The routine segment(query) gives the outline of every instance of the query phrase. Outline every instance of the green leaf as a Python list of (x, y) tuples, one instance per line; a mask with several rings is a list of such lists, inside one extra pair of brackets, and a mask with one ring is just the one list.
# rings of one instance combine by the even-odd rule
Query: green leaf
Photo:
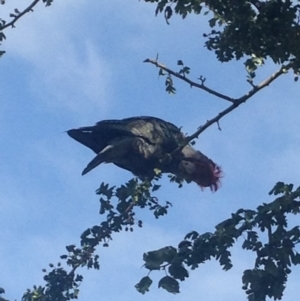
[(107, 197), (108, 199), (112, 197), (114, 188), (116, 187), (114, 186), (110, 188), (109, 189), (109, 184), (105, 184), (103, 181), (100, 186), (96, 191), (96, 194), (101, 195), (103, 195)]
[(158, 2), (157, 7), (155, 11), (155, 15), (156, 15), (161, 12), (162, 12), (164, 8), (168, 2), (168, 0), (160, 0), (162, 1)]
[(285, 189), (285, 185), (286, 187), (285, 183), (281, 182), (277, 182), (276, 184), (269, 193), (269, 195), (276, 195), (284, 193)]
[(155, 184), (154, 186), (153, 184), (152, 191), (153, 192), (159, 190), (159, 188), (162, 186), (160, 185)]
[(66, 247), (66, 248), (68, 252), (74, 252), (75, 248), (75, 245), (69, 245), (67, 246)]
[(164, 76), (166, 74), (164, 70), (160, 68), (159, 71), (159, 76)]
[(170, 265), (168, 270), (169, 270), (170, 275), (177, 279), (181, 280), (182, 281), (189, 277), (188, 271), (187, 271), (181, 263), (174, 263)]
[(168, 291), (170, 293), (171, 293), (175, 294), (180, 292), (179, 289), (179, 285), (178, 281), (173, 278), (169, 276), (165, 276), (159, 281), (158, 285), (159, 289), (161, 287)]
[(182, 70), (184, 74), (189, 74), (190, 72), (190, 68), (185, 66)]
[(165, 9), (164, 13), (165, 19), (167, 23), (168, 24), (169, 24), (168, 20), (172, 17), (173, 11), (171, 7), (172, 6), (167, 6)]
[(167, 263), (171, 263), (177, 253), (177, 251), (174, 247), (170, 246), (169, 247), (165, 247), (155, 251), (151, 251), (143, 254), (143, 259), (145, 262), (145, 267), (150, 270), (159, 270), (161, 265), (166, 262)]
[(300, 264), (300, 254), (297, 252), (295, 251), (291, 253), (291, 260), (294, 265), (296, 265)]
[(6, 37), (4, 33), (0, 31), (0, 41), (4, 41), (2, 40), (6, 39)]
[(199, 233), (195, 231), (193, 231), (191, 232), (186, 235), (184, 239), (189, 239), (194, 240), (198, 238), (199, 237)]
[(149, 291), (149, 287), (151, 286), (152, 282), (153, 282), (149, 276), (145, 276), (147, 277), (143, 277), (140, 281), (140, 282), (135, 285), (135, 287), (137, 290), (139, 292), (143, 294), (144, 294)]
[(214, 27), (216, 24), (217, 19), (215, 18), (213, 18), (209, 20), (209, 25), (210, 27)]
[(167, 210), (166, 207), (164, 207), (158, 206), (154, 211), (154, 215), (156, 218), (160, 218), (159, 217), (164, 215), (167, 214)]
[(170, 75), (168, 75), (165, 82), (166, 90), (169, 94), (174, 94), (176, 93), (176, 89), (173, 84), (172, 76)]

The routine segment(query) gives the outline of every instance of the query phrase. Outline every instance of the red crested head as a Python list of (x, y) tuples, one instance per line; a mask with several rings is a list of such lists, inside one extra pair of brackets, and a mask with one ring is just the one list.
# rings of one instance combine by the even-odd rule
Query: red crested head
[(211, 191), (217, 191), (220, 186), (220, 179), (222, 176), (222, 172), (221, 167), (217, 165), (210, 159), (198, 151), (196, 151), (189, 146), (189, 150), (185, 151), (183, 150), (184, 157), (181, 161), (179, 167), (180, 172), (184, 178), (188, 181), (192, 181), (198, 184), (202, 189), (206, 187), (210, 187)]

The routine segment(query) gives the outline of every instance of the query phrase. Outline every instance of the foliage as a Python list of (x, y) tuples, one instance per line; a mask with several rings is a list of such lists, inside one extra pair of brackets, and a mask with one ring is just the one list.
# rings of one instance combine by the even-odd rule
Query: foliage
[[(33, 8), (37, 5), (40, 0), (34, 0), (30, 5), (23, 10), (21, 11), (17, 8), (15, 8), (13, 12), (10, 13), (9, 17), (11, 18), (9, 22), (1, 18), (0, 19), (0, 46), (6, 37), (4, 33), (3, 32), (4, 30), (11, 27), (15, 27), (15, 23), (22, 17), (26, 14), (33, 11)], [(53, 2), (53, 0), (42, 0), (42, 1), (45, 5), (46, 6), (50, 6)], [(6, 52), (2, 50), (1, 50), (0, 51), (0, 57)], [(5, 4), (4, 0), (1, 4)]]
[(1, 297), (1, 294), (4, 294), (5, 292), (5, 290), (4, 289), (0, 287), (0, 297), (0, 301), (9, 301)]
[(166, 20), (169, 25), (169, 20), (175, 13), (184, 18), (191, 14), (198, 14), (202, 13), (211, 17), (208, 21), (209, 26), (212, 28), (210, 32), (203, 34), (206, 39), (205, 45), (208, 50), (214, 51), (218, 60), (222, 62), (227, 62), (234, 59), (238, 60), (245, 56), (248, 57), (245, 63), (250, 76), (254, 78), (257, 67), (263, 64), (268, 57), (276, 64), (291, 64), (297, 79), (300, 69), (300, 6), (299, 1), (285, 0), (270, 0), (264, 1), (252, 0), (248, 1), (244, 0), (237, 1), (225, 0), (143, 0), (146, 2), (157, 3), (156, 14), (163, 12)]
[[(163, 288), (172, 293), (179, 293), (179, 280), (184, 281), (189, 275), (188, 268), (194, 270), (201, 264), (213, 258), (217, 260), (225, 271), (232, 268), (230, 249), (239, 238), (243, 240), (242, 248), (255, 253), (256, 257), (253, 268), (245, 270), (242, 278), (243, 288), (248, 296), (248, 301), (264, 301), (268, 297), (278, 300), (282, 298), (288, 276), (291, 272), (291, 265), (300, 265), (300, 253), (295, 249), (300, 241), (300, 226), (295, 226), (289, 229), (287, 221), (287, 214), (300, 214), (300, 186), (293, 191), (293, 186), (278, 182), (269, 194), (280, 195), (273, 202), (260, 205), (256, 210), (240, 209), (229, 218), (216, 226), (215, 232), (200, 234), (196, 231), (189, 232), (176, 248), (171, 246), (165, 247), (158, 250), (145, 253), (143, 259), (145, 263), (144, 267), (150, 271), (157, 270), (163, 270), (167, 275), (160, 279), (158, 286)], [(148, 290), (152, 282), (151, 278), (147, 275), (147, 282), (144, 277), (136, 286), (137, 290), (143, 293)], [(265, 242), (260, 232), (266, 232), (267, 237)]]
[[(50, 272), (45, 269), (42, 271), (45, 273), (44, 280), (46, 282), (45, 286), (34, 286), (32, 290), (28, 289), (23, 296), (22, 301), (31, 301), (35, 300), (42, 301), (67, 301), (78, 298), (80, 284), (83, 280), (82, 275), (75, 273), (79, 267), (83, 267), (96, 269), (100, 269), (99, 257), (96, 253), (96, 247), (100, 244), (107, 248), (112, 238), (112, 234), (123, 230), (132, 232), (135, 226), (142, 227), (144, 222), (136, 217), (135, 208), (147, 208), (152, 211), (155, 218), (159, 218), (167, 213), (171, 203), (168, 202), (164, 205), (160, 205), (156, 197), (151, 195), (161, 187), (155, 182), (160, 178), (158, 177), (151, 182), (147, 181), (141, 181), (135, 178), (118, 188), (102, 183), (95, 193), (100, 196), (99, 200), (100, 204), (99, 214), (102, 215), (106, 214), (106, 220), (101, 223), (85, 230), (81, 235), (80, 248), (74, 245), (70, 245), (66, 247), (68, 254), (64, 254), (60, 257), (71, 270), (67, 271), (60, 262), (57, 265), (49, 264)], [(141, 284), (147, 286), (149, 281), (146, 278)]]
[[(165, 83), (166, 89), (165, 87), (166, 92), (170, 94), (174, 94), (176, 93), (176, 89), (174, 85), (172, 76), (169, 72), (163, 71), (165, 70), (161, 68), (160, 67), (158, 76), (166, 76)], [(190, 68), (184, 65), (182, 61), (178, 59), (177, 64), (177, 65), (182, 67), (178, 72), (178, 74), (184, 77), (190, 73)]]
[[(300, 254), (296, 248), (300, 240), (300, 226), (288, 227), (287, 218), (288, 214), (300, 214), (300, 187), (294, 190), (292, 185), (287, 185), (280, 182), (268, 193), (278, 197), (272, 202), (262, 204), (256, 210), (246, 209), (240, 209), (229, 218), (217, 225), (215, 231), (199, 234), (196, 230), (187, 234), (177, 247), (167, 246), (154, 251), (147, 252), (143, 254), (144, 266), (149, 272), (162, 270), (166, 274), (158, 281), (158, 286), (173, 294), (180, 293), (180, 281), (186, 280), (189, 276), (189, 270), (194, 270), (207, 261), (213, 258), (218, 261), (223, 270), (227, 271), (233, 267), (230, 250), (239, 238), (243, 240), (242, 249), (253, 252), (256, 256), (253, 267), (244, 271), (242, 278), (243, 288), (248, 296), (248, 301), (264, 301), (268, 297), (278, 300), (282, 298), (288, 277), (291, 272), (291, 266), (300, 264)], [(78, 298), (80, 284), (83, 280), (83, 276), (75, 272), (80, 267), (100, 269), (99, 257), (96, 253), (96, 247), (101, 243), (104, 247), (108, 247), (113, 233), (123, 231), (133, 231), (134, 226), (142, 227), (142, 221), (136, 218), (135, 207), (148, 208), (157, 218), (166, 214), (170, 204), (160, 205), (152, 193), (160, 188), (157, 184), (146, 181), (141, 182), (137, 179), (133, 179), (118, 188), (102, 183), (96, 192), (100, 197), (100, 215), (106, 214), (106, 220), (100, 224), (87, 229), (82, 233), (80, 247), (70, 245), (66, 247), (67, 253), (60, 257), (72, 269), (68, 272), (59, 261), (58, 265), (50, 264), (50, 272), (44, 269), (46, 286), (34, 286), (32, 290), (28, 289), (21, 301), (31, 301), (35, 300), (44, 301), (68, 301)], [(135, 286), (136, 290), (143, 294), (147, 292), (153, 282), (148, 273)], [(266, 232), (265, 237), (259, 234)], [(3, 288), (0, 293), (4, 293)]]

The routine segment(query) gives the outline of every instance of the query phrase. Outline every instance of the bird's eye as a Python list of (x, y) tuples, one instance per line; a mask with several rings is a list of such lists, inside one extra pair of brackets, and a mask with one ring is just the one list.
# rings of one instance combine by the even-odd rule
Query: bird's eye
[(195, 170), (195, 165), (192, 163), (188, 161), (182, 161), (182, 163), (186, 172), (190, 174), (194, 172)]

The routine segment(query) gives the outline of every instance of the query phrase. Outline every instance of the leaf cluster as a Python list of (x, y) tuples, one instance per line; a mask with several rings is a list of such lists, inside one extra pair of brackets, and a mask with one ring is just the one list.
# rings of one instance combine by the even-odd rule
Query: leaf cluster
[[(2, 45), (3, 40), (7, 38), (6, 37), (2, 30), (4, 30), (10, 27), (15, 27), (15, 23), (22, 17), (26, 14), (33, 11), (33, 8), (37, 5), (40, 0), (33, 0), (30, 5), (23, 10), (21, 11), (17, 8), (13, 9), (15, 10), (8, 15), (11, 19), (11, 20), (7, 22), (7, 21), (1, 18), (0, 19), (0, 45)], [(53, 2), (53, 0), (42, 0), (42, 1), (45, 5), (46, 6), (50, 6)], [(0, 51), (0, 57), (6, 52), (2, 50), (1, 50)], [(4, 4), (4, 3), (5, 2), (1, 3)]]
[[(79, 291), (79, 287), (83, 279), (82, 275), (75, 274), (73, 269), (69, 274), (62, 266), (61, 268), (61, 263), (58, 263), (56, 267), (53, 264), (49, 264), (49, 266), (52, 270), (46, 275), (44, 277), (46, 284), (45, 286), (34, 286), (32, 290), (28, 289), (26, 293), (22, 296), (22, 301), (31, 301), (35, 300), (40, 301), (67, 301), (78, 298)], [(42, 271), (46, 273), (46, 268)]]
[[(211, 17), (208, 22), (210, 27), (212, 28), (210, 32), (203, 34), (206, 39), (205, 45), (208, 50), (214, 51), (219, 61), (223, 62), (227, 62), (233, 59), (238, 60), (247, 55), (246, 65), (249, 69), (254, 68), (258, 58), (262, 64), (265, 59), (270, 58), (275, 64), (291, 64), (296, 76), (300, 73), (300, 6), (299, 1), (285, 0), (270, 0), (264, 1), (252, 0), (248, 1), (244, 0), (237, 1), (225, 0), (145, 0), (145, 2), (157, 3), (156, 14), (163, 12), (168, 23), (173, 14), (177, 14), (184, 18), (189, 14), (200, 14), (205, 7), (204, 15), (210, 15)], [(251, 76), (254, 75), (252, 70)]]
[(0, 289), (0, 301), (8, 301), (8, 300), (1, 297), (1, 295), (5, 293), (5, 291), (1, 286)]
[[(172, 75), (170, 72), (166, 72), (164, 69), (160, 68), (159, 67), (159, 71), (158, 76), (165, 76), (165, 91), (169, 94), (176, 94), (176, 89), (174, 85)], [(177, 72), (175, 73), (180, 77), (181, 77), (185, 78), (190, 72), (190, 67), (184, 65), (183, 61), (182, 60), (178, 60), (177, 63), (178, 66), (180, 66), (180, 70)]]
[[(137, 178), (133, 178), (124, 185), (117, 187), (102, 183), (95, 193), (99, 196), (100, 207), (99, 212), (100, 215), (106, 215), (106, 219), (99, 224), (87, 229), (82, 233), (81, 238), (80, 246), (70, 245), (66, 246), (67, 254), (61, 255), (60, 257), (70, 269), (64, 268), (60, 262), (56, 266), (53, 264), (49, 264), (50, 272), (43, 268), (45, 285), (43, 286), (35, 286), (27, 291), (23, 296), (22, 301), (67, 301), (77, 299), (79, 294), (79, 287), (83, 279), (82, 275), (75, 273), (79, 267), (83, 267), (96, 269), (100, 269), (99, 256), (96, 252), (96, 248), (101, 242), (104, 247), (108, 247), (114, 233), (119, 232), (123, 230), (132, 232), (135, 226), (142, 227), (143, 222), (135, 216), (134, 207), (147, 208), (152, 211), (155, 218), (166, 215), (171, 204), (167, 201), (165, 205), (161, 205), (156, 197), (151, 195), (161, 187), (155, 182), (159, 179), (159, 175), (151, 181), (141, 181)], [(5, 292), (0, 289), (0, 294)]]
[[(300, 187), (293, 191), (293, 186), (278, 182), (269, 194), (281, 195), (272, 202), (261, 205), (256, 210), (240, 209), (229, 218), (216, 226), (215, 233), (208, 232), (203, 234), (193, 231), (187, 234), (184, 239), (178, 244), (177, 248), (170, 246), (153, 251), (145, 253), (143, 258), (145, 268), (150, 271), (157, 270), (163, 270), (168, 274), (160, 280), (158, 286), (163, 288), (172, 293), (179, 293), (179, 281), (185, 280), (188, 276), (188, 269), (194, 270), (201, 264), (213, 258), (218, 261), (222, 268), (226, 271), (232, 268), (231, 254), (230, 249), (238, 239), (243, 239), (242, 248), (253, 252), (256, 256), (253, 268), (245, 270), (242, 277), (243, 287), (250, 301), (264, 301), (268, 297), (281, 300), (288, 276), (291, 272), (291, 265), (300, 265), (300, 253), (295, 249), (300, 240), (300, 229), (298, 225), (289, 229), (287, 221), (287, 214), (300, 214)], [(141, 293), (148, 291), (153, 280), (147, 275), (147, 281), (143, 278), (135, 287)], [(266, 233), (266, 238), (259, 232)]]
[[(239, 209), (228, 219), (218, 224), (213, 232), (199, 234), (196, 230), (187, 234), (177, 247), (167, 246), (154, 251), (147, 252), (143, 255), (144, 267), (150, 272), (134, 286), (142, 295), (148, 291), (153, 282), (149, 275), (153, 271), (164, 271), (165, 275), (158, 281), (158, 286), (173, 294), (180, 293), (180, 281), (186, 280), (189, 276), (189, 271), (200, 267), (200, 265), (211, 259), (217, 260), (225, 272), (233, 267), (230, 249), (239, 239), (243, 239), (242, 248), (252, 252), (256, 255), (253, 267), (245, 270), (242, 277), (243, 287), (250, 301), (265, 301), (267, 297), (281, 299), (285, 288), (288, 276), (291, 272), (291, 266), (300, 264), (300, 254), (296, 248), (300, 240), (300, 230), (299, 226), (288, 228), (287, 214), (300, 214), (300, 187), (294, 190), (293, 185), (289, 185), (279, 182), (269, 193), (278, 197), (273, 202), (261, 204), (256, 210), (244, 209)], [(96, 193), (100, 196), (100, 215), (106, 214), (106, 220), (84, 231), (81, 237), (80, 247), (71, 244), (65, 248), (69, 252), (61, 257), (72, 270), (65, 269), (61, 263), (49, 265), (51, 271), (43, 270), (46, 284), (42, 286), (35, 286), (23, 295), (22, 301), (48, 301), (57, 300), (68, 301), (78, 298), (80, 284), (83, 280), (82, 276), (75, 271), (80, 267), (100, 269), (99, 257), (96, 253), (96, 247), (101, 243), (107, 248), (114, 232), (133, 230), (134, 226), (142, 227), (142, 221), (136, 218), (134, 208), (148, 208), (156, 218), (167, 213), (170, 202), (163, 207), (152, 194), (161, 187), (155, 183), (158, 177), (152, 182), (139, 180), (135, 178), (117, 188), (102, 182)], [(0, 290), (1, 295), (5, 290)]]

